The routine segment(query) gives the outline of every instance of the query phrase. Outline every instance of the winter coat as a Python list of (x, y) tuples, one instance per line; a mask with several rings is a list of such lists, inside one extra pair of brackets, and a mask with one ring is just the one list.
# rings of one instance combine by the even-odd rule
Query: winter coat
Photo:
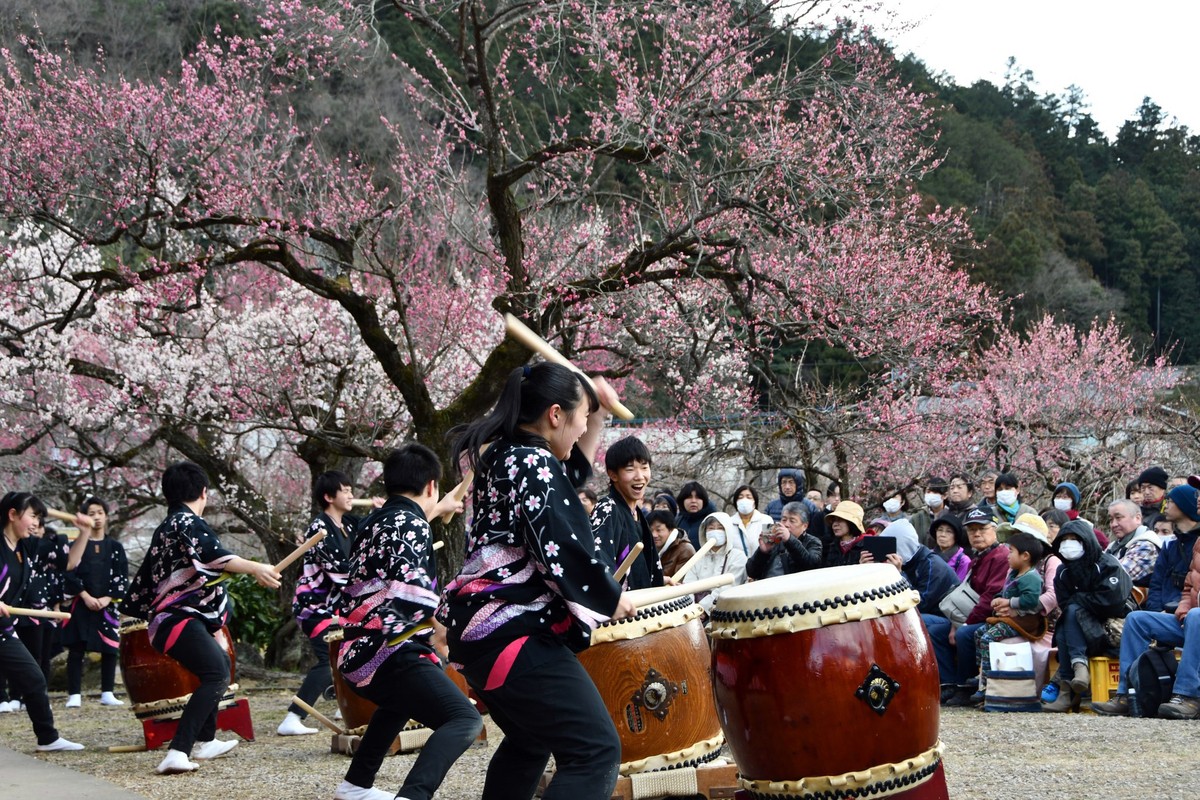
[(795, 573), (820, 567), (822, 562), (822, 543), (818, 538), (806, 532), (800, 536), (791, 536), (785, 541), (776, 542), (768, 551), (764, 552), (761, 547), (757, 548), (747, 561), (746, 572), (748, 578), (757, 580)]
[(1200, 541), (1193, 546), (1188, 572), (1180, 598), (1177, 614), (1181, 617), (1191, 609), (1200, 606), (1200, 599), (1198, 595), (1200, 591)]
[(997, 543), (972, 559), (971, 571), (967, 579), (972, 588), (979, 594), (979, 600), (966, 619), (966, 624), (984, 623), (992, 614), (992, 601), (1003, 588), (1007, 574), (1010, 568), (1008, 562), (1008, 548)]
[(747, 559), (758, 549), (760, 535), (770, 529), (775, 521), (767, 515), (755, 509), (748, 523), (743, 523), (739, 514), (735, 513), (728, 515), (736, 531), (736, 536), (730, 543), (733, 549), (739, 549)]
[(947, 563), (920, 542), (914, 526), (905, 518), (892, 523), (879, 535), (894, 537), (897, 541), (897, 552), (903, 563), (902, 572), (909, 583), (920, 595), (918, 613), (942, 616), (938, 605), (960, 582), (957, 576)]
[[(804, 500), (806, 481), (802, 470), (789, 468), (779, 469), (777, 476), (777, 485), (780, 493), (777, 498), (769, 502), (766, 508), (766, 513), (776, 522), (780, 522), (782, 518), (782, 510), (785, 505), (791, 502), (799, 502)], [(782, 482), (783, 478), (791, 478), (795, 481), (796, 489), (795, 493), (789, 496), (784, 496), (782, 490)]]
[(1144, 526), (1139, 526), (1137, 530), (1124, 539), (1113, 539), (1104, 550), (1118, 559), (1130, 576), (1135, 586), (1148, 587), (1162, 544), (1161, 539), (1158, 534)]
[(1149, 586), (1149, 593), (1143, 609), (1150, 611), (1164, 611), (1169, 606), (1179, 603), (1192, 560), (1193, 549), (1200, 540), (1200, 526), (1187, 532), (1176, 532), (1175, 539), (1164, 544), (1159, 553)]
[(1062, 527), (1055, 541), (1054, 553), (1060, 557), (1059, 549), (1066, 535), (1074, 535), (1084, 544), (1084, 555), (1073, 561), (1064, 560), (1055, 578), (1055, 590), (1059, 607), (1063, 609), (1073, 605), (1077, 607), (1076, 617), (1088, 642), (1088, 653), (1101, 652), (1107, 648), (1107, 637), (1102, 623), (1107, 619), (1124, 617), (1128, 612), (1133, 582), (1115, 557), (1102, 551), (1090, 524), (1083, 520), (1072, 520)]
[[(714, 518), (720, 521), (726, 533), (726, 544), (708, 552), (684, 578), (684, 584), (727, 573), (735, 576), (734, 586), (745, 582), (747, 557), (736, 545), (732, 547), (730, 543), (737, 535), (737, 529), (730, 517), (722, 512), (714, 512), (702, 522), (700, 533), (702, 540), (701, 545), (707, 541), (706, 527), (709, 519)], [(726, 587), (720, 587), (710, 592), (697, 593), (696, 599), (706, 612), (711, 612), (716, 599)]]
[(668, 578), (672, 576), (695, 554), (696, 550), (691, 544), (685, 532), (676, 528), (671, 534), (664, 546), (658, 553), (664, 578)]

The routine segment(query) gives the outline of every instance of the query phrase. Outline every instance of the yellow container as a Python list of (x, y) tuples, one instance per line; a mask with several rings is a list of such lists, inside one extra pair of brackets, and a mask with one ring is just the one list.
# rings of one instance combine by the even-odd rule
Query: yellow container
[(1089, 662), (1092, 702), (1107, 702), (1117, 691), (1120, 679), (1120, 666), (1119, 659), (1111, 659), (1104, 657), (1090, 657)]

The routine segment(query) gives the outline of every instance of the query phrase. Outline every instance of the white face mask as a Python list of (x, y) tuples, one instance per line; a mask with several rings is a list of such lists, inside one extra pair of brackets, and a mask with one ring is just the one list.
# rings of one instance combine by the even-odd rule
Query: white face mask
[(1073, 503), (1072, 498), (1055, 498), (1052, 503), (1056, 509), (1064, 512), (1071, 510)]
[(726, 541), (726, 532), (722, 530), (713, 530), (708, 532), (707, 533), (707, 539), (713, 541), (717, 547), (723, 546)]
[(755, 509), (755, 504), (752, 498), (741, 498), (736, 501), (736, 508), (739, 514), (746, 516), (750, 515)]
[(1062, 542), (1059, 546), (1059, 554), (1064, 560), (1073, 561), (1081, 558), (1084, 554), (1084, 548), (1083, 543), (1073, 539), (1069, 539)]
[(894, 497), (887, 499), (883, 504), (883, 508), (887, 514), (893, 514), (899, 511), (902, 504), (900, 500)]
[(925, 504), (931, 508), (937, 508), (943, 505), (943, 498), (941, 495), (933, 493), (928, 493), (923, 496)]
[(1011, 506), (1017, 504), (1017, 491), (1009, 489), (1011, 490), (997, 490), (996, 497), (998, 503), (1004, 506)]

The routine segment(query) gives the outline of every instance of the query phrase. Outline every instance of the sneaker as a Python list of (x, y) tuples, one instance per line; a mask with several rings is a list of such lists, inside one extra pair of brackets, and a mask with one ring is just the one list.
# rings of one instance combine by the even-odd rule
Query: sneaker
[(305, 735), (314, 734), (318, 733), (318, 729), (305, 726), (302, 719), (295, 712), (289, 712), (277, 728), (277, 734), (282, 736)]
[(238, 745), (238, 740), (223, 741), (214, 739), (208, 742), (198, 742), (196, 747), (193, 752), (192, 757), (198, 761), (210, 760), (224, 756)]
[(1158, 709), (1158, 717), (1173, 719), (1195, 719), (1200, 718), (1200, 698), (1174, 694), (1168, 702), (1160, 705)]
[(1070, 683), (1071, 688), (1077, 693), (1082, 694), (1090, 690), (1090, 673), (1087, 663), (1077, 662), (1072, 665), (1073, 674)]
[(102, 692), (99, 700), (100, 704), (107, 706), (123, 706), (124, 702), (116, 697), (110, 690), (106, 692)]
[(81, 708), (81, 694), (70, 694), (65, 705), (66, 708)]
[(334, 800), (395, 800), (395, 795), (373, 788), (363, 788), (343, 780), (335, 792)]
[(1108, 702), (1093, 702), (1090, 706), (1094, 713), (1105, 716), (1129, 716), (1131, 709), (1131, 705), (1127, 694), (1116, 694)]
[(181, 751), (171, 749), (155, 769), (155, 772), (162, 775), (184, 773), (193, 771), (199, 769), (199, 764), (191, 761), (187, 755)]
[(65, 739), (60, 736), (59, 738), (49, 744), (37, 745), (36, 749), (41, 752), (76, 751), (84, 750), (86, 746)]
[(1051, 681), (1044, 686), (1041, 695), (1041, 701), (1045, 703), (1053, 703), (1058, 697), (1060, 693), (1060, 688), (1056, 682)]

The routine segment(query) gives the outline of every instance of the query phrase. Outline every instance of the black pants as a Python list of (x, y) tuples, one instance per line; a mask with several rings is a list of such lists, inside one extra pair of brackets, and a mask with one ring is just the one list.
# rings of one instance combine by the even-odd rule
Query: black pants
[[(329, 657), (329, 645), (320, 637), (308, 640), (317, 660), (306, 675), (297, 693), (298, 697), (310, 706), (314, 706), (318, 698), (322, 696), (332, 685), (332, 678)], [(289, 706), (288, 711), (295, 713), (303, 719), (308, 713), (294, 703)]]
[(482, 795), (482, 800), (531, 800), (551, 755), (555, 758), (556, 774), (543, 795), (543, 800), (608, 800), (615, 786), (621, 759), (620, 741), (608, 711), (590, 676), (570, 650), (557, 642), (529, 639), (522, 647), (501, 686), (485, 690), (492, 664), (464, 665), (464, 675), (486, 705), (493, 719), (505, 734), (490, 763)]
[[(72, 645), (69, 649), (67, 663), (68, 694), (81, 694), (83, 667), (85, 652), (85, 644), (81, 642)], [(115, 676), (118, 659), (118, 653), (101, 653), (101, 691), (106, 692), (112, 692), (115, 688)]]
[(24, 645), (15, 635), (0, 633), (0, 674), (6, 678), (13, 698), (24, 703), (39, 745), (50, 744), (60, 737), (55, 727), (48, 696), (46, 681), (38, 665)]
[(48, 683), (50, 675), (50, 662), (55, 654), (54, 647), (54, 640), (58, 632), (58, 626), (43, 621), (40, 625), (18, 625), (16, 629), (18, 635), (40, 668)]
[(401, 648), (383, 663), (365, 687), (355, 687), (356, 692), (379, 706), (373, 715), (344, 779), (359, 787), (371, 787), (390, 746), (410, 718), (435, 731), (422, 749), (397, 794), (409, 800), (429, 800), (441, 784), (452, 765), (478, 736), (483, 726), (482, 719), (464, 694), (446, 675), (443, 669), (428, 658), (426, 649), (406, 646)]
[(192, 694), (183, 711), (170, 747), (189, 755), (196, 741), (213, 741), (216, 731), (217, 707), (229, 684), (231, 664), (227, 654), (204, 625), (197, 620), (178, 617), (173, 617), (161, 623), (151, 644), (158, 651), (175, 659), (199, 679), (200, 685)]

